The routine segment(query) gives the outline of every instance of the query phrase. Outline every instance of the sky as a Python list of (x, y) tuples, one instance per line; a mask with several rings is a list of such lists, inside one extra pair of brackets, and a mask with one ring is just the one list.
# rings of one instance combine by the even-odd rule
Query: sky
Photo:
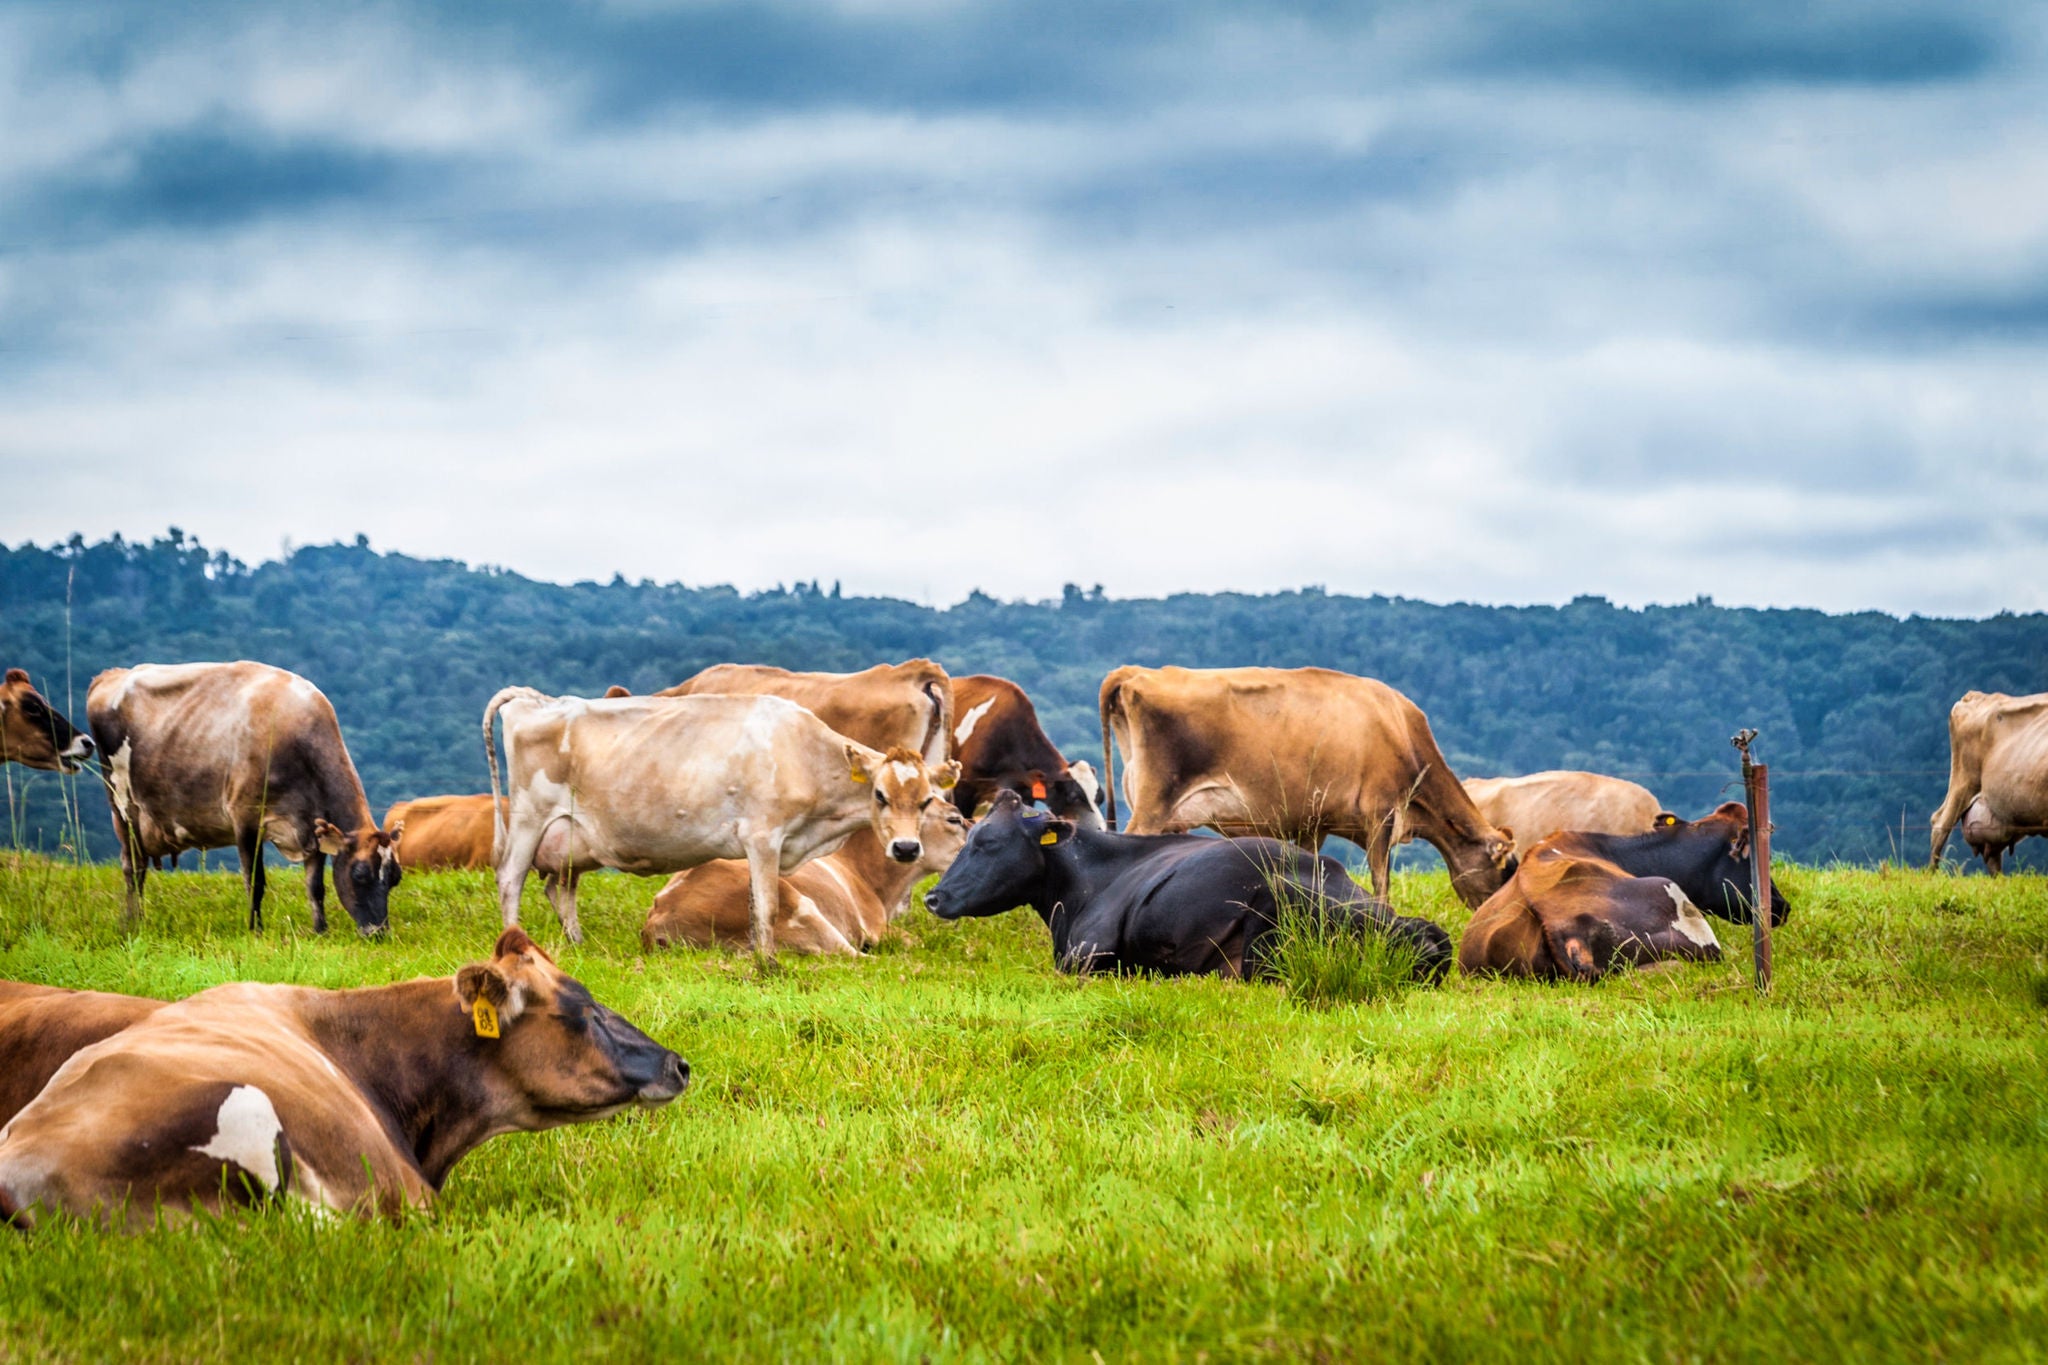
[(637, 578), (758, 588), (811, 579), (928, 602), (1056, 596), (1067, 581), (1125, 596), (1303, 587), (1494, 603), (1693, 600), (1960, 615), (2048, 609), (2048, 28), (2024, 4), (1837, 2), (1207, 3), (1202, 0), (823, 0), (241, 4), (7, 0), (0, 21), (0, 542), (187, 532), (250, 561), (363, 533), (379, 548), (493, 564), (549, 580)]

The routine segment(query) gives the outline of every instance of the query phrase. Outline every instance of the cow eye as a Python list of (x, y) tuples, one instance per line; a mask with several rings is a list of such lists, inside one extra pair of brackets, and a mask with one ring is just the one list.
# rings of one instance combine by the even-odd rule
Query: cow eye
[(884, 793), (879, 790), (875, 791), (875, 801), (877, 805), (884, 806), (888, 805), (888, 799)]
[(932, 796), (927, 796), (920, 804), (920, 809), (928, 808), (933, 803), (936, 798)]

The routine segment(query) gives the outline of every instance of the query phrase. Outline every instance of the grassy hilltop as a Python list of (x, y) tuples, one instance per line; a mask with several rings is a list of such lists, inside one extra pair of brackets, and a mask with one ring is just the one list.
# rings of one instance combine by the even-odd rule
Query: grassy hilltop
[[(1044, 928), (1028, 912), (954, 926), (913, 910), (882, 951), (859, 961), (794, 961), (768, 977), (729, 953), (640, 954), (636, 929), (655, 882), (614, 875), (585, 880), (586, 946), (560, 952), (565, 967), (693, 1064), (693, 1089), (664, 1112), (490, 1143), (456, 1169), (431, 1219), (321, 1229), (276, 1213), (126, 1240), (63, 1226), (0, 1241), (0, 1360), (147, 1358), (1072, 1360), (1897, 1358), (2038, 1359), (2048, 1335), (2048, 904), (2042, 881), (1789, 869), (1776, 995), (1759, 1001), (1746, 986), (1746, 933), (1723, 933), (1736, 963), (1619, 979), (1594, 989), (1453, 981), (1372, 1004), (1309, 1009), (1272, 985), (1064, 979), (1051, 970)], [(487, 951), (497, 924), (481, 874), (410, 876), (394, 896), (392, 942), (310, 937), (302, 888), (274, 877), (264, 936), (247, 935), (237, 877), (189, 872), (153, 878), (142, 935), (121, 938), (117, 874), (18, 857), (0, 862), (0, 976), (171, 997), (235, 978), (350, 986), (447, 972)], [(1463, 926), (1441, 875), (1406, 875), (1394, 889), (1403, 908)], [(544, 902), (530, 892), (526, 922), (551, 949), (561, 942)]]

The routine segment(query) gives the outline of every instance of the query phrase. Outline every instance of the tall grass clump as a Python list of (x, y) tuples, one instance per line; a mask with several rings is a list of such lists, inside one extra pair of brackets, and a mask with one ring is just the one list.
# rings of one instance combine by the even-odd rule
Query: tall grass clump
[(1350, 906), (1275, 878), (1272, 884), (1277, 907), (1276, 926), (1268, 942), (1268, 963), (1293, 999), (1312, 1008), (1381, 1001), (1417, 983), (1418, 954), (1414, 947), (1385, 933)]

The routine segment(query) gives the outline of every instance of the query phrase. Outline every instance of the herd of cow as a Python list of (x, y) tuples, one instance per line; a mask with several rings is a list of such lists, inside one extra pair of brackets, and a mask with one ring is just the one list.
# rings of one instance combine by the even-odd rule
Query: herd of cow
[[(242, 982), (171, 1002), (0, 981), (0, 1218), (21, 1227), (54, 1210), (140, 1227), (167, 1213), (288, 1195), (316, 1209), (367, 1211), (426, 1206), (457, 1159), (493, 1134), (587, 1121), (680, 1094), (689, 1068), (566, 976), (517, 924), (523, 884), (536, 871), (569, 939), (580, 942), (577, 880), (595, 868), (668, 875), (640, 931), (647, 948), (748, 942), (756, 952), (859, 953), (877, 940), (927, 874), (941, 873), (925, 907), (944, 920), (1034, 908), (1063, 971), (1263, 976), (1291, 910), (1338, 932), (1385, 935), (1407, 947), (1419, 980), (1448, 971), (1593, 982), (1616, 968), (1719, 957), (1708, 916), (1749, 923), (1748, 812), (1735, 802), (1688, 822), (1634, 783), (1586, 772), (1458, 781), (1418, 707), (1384, 683), (1327, 670), (1118, 668), (1101, 685), (1102, 773), (1058, 753), (1021, 688), (920, 660), (843, 675), (722, 664), (653, 696), (556, 697), (513, 686), (490, 698), (481, 723), (492, 792), (400, 802), (377, 824), (330, 703), (306, 678), (256, 662), (144, 665), (101, 673), (87, 692), (89, 734), (80, 732), (13, 669), (0, 687), (0, 760), (75, 773), (97, 753), (121, 850), (129, 925), (138, 922), (149, 870), (192, 849), (237, 848), (254, 929), (262, 928), (265, 842), (304, 867), (315, 931), (324, 930), (327, 863), (340, 904), (365, 935), (382, 934), (404, 869), (492, 868), (504, 927), (491, 958), (449, 978), (345, 992)], [(1956, 825), (1994, 871), (2016, 838), (2048, 829), (2048, 698), (1969, 693), (1951, 713), (1951, 790), (1932, 820), (1934, 861)], [(1437, 923), (1397, 914), (1387, 899), (1393, 846), (1418, 837), (1438, 849), (1471, 919), (1456, 950)], [(1369, 890), (1318, 850), (1334, 834), (1365, 850)], [(1118, 831), (1116, 758), (1130, 818)], [(1782, 923), (1788, 906), (1772, 886), (1769, 918)]]

